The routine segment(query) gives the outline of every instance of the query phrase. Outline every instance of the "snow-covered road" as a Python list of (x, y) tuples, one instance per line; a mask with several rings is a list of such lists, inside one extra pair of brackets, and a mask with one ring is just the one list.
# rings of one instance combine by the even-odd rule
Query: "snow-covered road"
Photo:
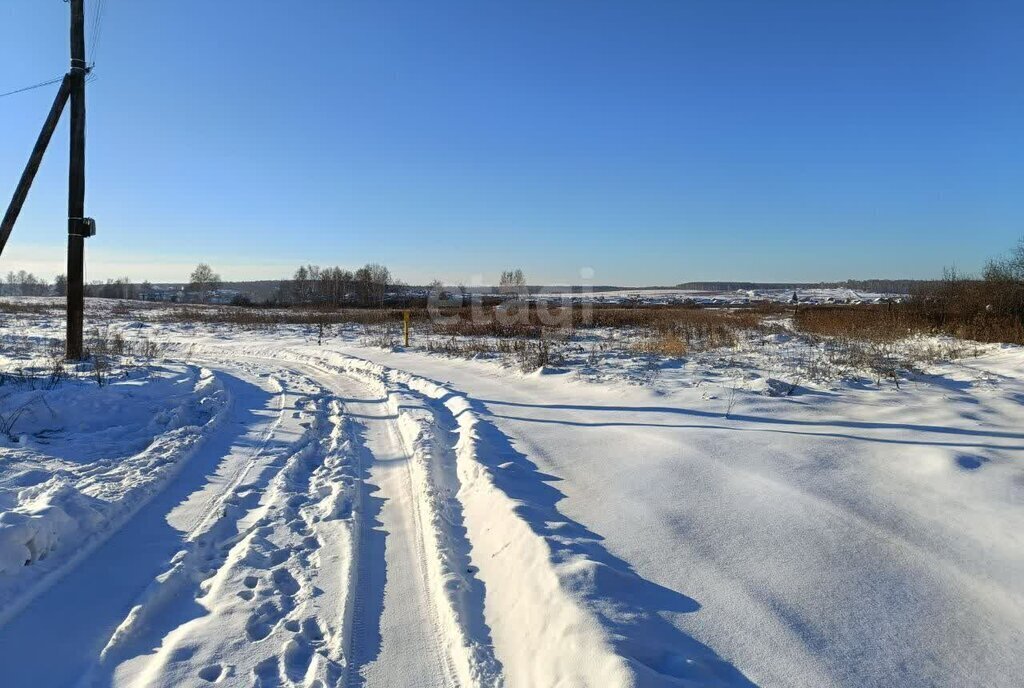
[[(809, 393), (791, 398), (744, 397), (725, 418), (724, 401), (695, 388), (665, 394), (622, 384), (597, 385), (550, 375), (520, 375), (491, 364), (338, 344), (321, 347), (285, 340), (234, 340), (218, 337), (179, 339), (158, 385), (189, 391), (118, 462), (84, 457), (62, 469), (59, 490), (48, 481), (22, 492), (16, 515), (29, 524), (50, 524), (54, 507), (95, 511), (93, 530), (23, 529), (13, 543), (33, 553), (51, 530), (48, 553), (0, 585), (6, 621), (0, 628), (3, 686), (578, 686), (1019, 686), (1024, 622), (1024, 506), (1021, 351), (1011, 350), (952, 367), (908, 389)], [(26, 465), (54, 447), (39, 444), (21, 460)], [(114, 494), (130, 496), (130, 507), (112, 508)], [(126, 489), (147, 477), (148, 491)], [(30, 480), (27, 468), (10, 480)]]
[[(366, 578), (384, 576), (382, 608), (379, 616), (362, 608), (364, 631), (354, 641), (354, 662), (367, 664), (364, 674), (368, 683), (382, 686), (391, 681), (407, 686), (446, 686), (455, 684), (443, 645), (425, 567), (429, 552), (422, 546), (421, 521), (409, 464), (412, 458), (401, 436), (395, 417), (384, 400), (369, 400), (349, 404), (346, 408), (362, 417), (365, 429), (364, 442), (372, 462), (367, 482), (377, 498), (383, 501), (379, 516), (380, 528), (385, 535), (383, 564), (367, 561)], [(378, 624), (379, 641), (364, 627)], [(368, 594), (373, 586), (363, 585), (362, 592)]]
[[(6, 668), (4, 685), (44, 686), (93, 685), (204, 685), (214, 682), (242, 685), (388, 685), (421, 686), (494, 685), (502, 681), (498, 672), (469, 657), (466, 640), (439, 608), (459, 582), (430, 575), (428, 562), (437, 556), (437, 519), (452, 516), (429, 511), (440, 502), (423, 498), (441, 467), (412, 468), (412, 462), (429, 460), (430, 449), (421, 444), (435, 440), (430, 412), (401, 407), (382, 389), (383, 380), (370, 382), (334, 369), (244, 356), (201, 361), (223, 384), (231, 402), (227, 414), (182, 471), (76, 568), (38, 596), (0, 631), (0, 660)], [(60, 656), (60, 661), (25, 661), (45, 649)], [(469, 569), (455, 578), (472, 578)]]

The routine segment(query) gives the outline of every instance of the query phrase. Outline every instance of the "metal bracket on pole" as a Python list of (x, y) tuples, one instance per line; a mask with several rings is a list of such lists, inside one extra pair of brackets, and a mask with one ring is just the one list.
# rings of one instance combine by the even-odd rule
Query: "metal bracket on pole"
[(68, 234), (85, 238), (96, 236), (96, 224), (94, 218), (68, 218)]

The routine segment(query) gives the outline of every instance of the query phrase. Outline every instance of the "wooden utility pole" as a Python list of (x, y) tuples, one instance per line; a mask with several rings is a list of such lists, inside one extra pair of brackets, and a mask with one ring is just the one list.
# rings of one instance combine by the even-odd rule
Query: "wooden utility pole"
[(85, 127), (86, 123), (85, 78), (88, 71), (85, 52), (84, 19), (84, 0), (70, 0), (71, 16), (70, 41), (71, 50), (70, 93), (70, 146), (68, 219), (66, 359), (71, 360), (81, 360), (83, 356), (84, 277), (84, 240), (89, 233), (84, 215), (85, 187)]
[(85, 79), (90, 70), (86, 63), (84, 27), (84, 0), (69, 0), (71, 11), (70, 35), (71, 68), (63, 81), (0, 226), (0, 255), (3, 250), (23, 206), (44, 154), (65, 107), (70, 99), (71, 111), (71, 122), (68, 209), (68, 236), (66, 358), (75, 361), (83, 359), (84, 267), (84, 238), (95, 235), (95, 222), (84, 216), (85, 186)]

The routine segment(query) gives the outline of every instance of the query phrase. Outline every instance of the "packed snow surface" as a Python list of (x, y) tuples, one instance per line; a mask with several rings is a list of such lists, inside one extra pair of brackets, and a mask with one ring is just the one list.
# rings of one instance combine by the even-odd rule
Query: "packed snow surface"
[(939, 363), (897, 383), (796, 380), (760, 347), (744, 355), (742, 375), (695, 359), (667, 363), (655, 385), (625, 375), (595, 377), (552, 369), (523, 374), (491, 360), (459, 360), (414, 349), (375, 349), (345, 331), (325, 337), (304, 326), (244, 330), (215, 325), (153, 324), (111, 316), (112, 329), (162, 346), (98, 382), (84, 374), (51, 384), (25, 382), (31, 347), (59, 334), (59, 315), (2, 320), (0, 424), (0, 684), (6, 686), (565, 686), (1010, 687), (1024, 684), (1024, 349), (984, 345), (976, 356)]

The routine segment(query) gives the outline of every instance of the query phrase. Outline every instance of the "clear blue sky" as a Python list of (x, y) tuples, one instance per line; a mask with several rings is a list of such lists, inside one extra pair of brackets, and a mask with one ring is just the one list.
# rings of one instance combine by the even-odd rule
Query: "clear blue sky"
[[(917, 0), (802, 1), (371, 0), (106, 0), (94, 83), (89, 85), (88, 214), (97, 218), (101, 233), (88, 243), (88, 276), (180, 281), (202, 259), (231, 279), (284, 277), (300, 262), (354, 266), (369, 261), (385, 262), (405, 281), (492, 282), (504, 267), (521, 266), (533, 282), (570, 282), (591, 267), (597, 283), (668, 284), (697, 279), (804, 280), (938, 275), (948, 263), (973, 271), (1024, 233), (1024, 3)], [(0, 8), (0, 92), (41, 81), (67, 70), (67, 5), (59, 0), (4, 0)], [(64, 262), (67, 146), (65, 119), (1, 263), (0, 272), (24, 267), (52, 277)], [(0, 199), (6, 205), (54, 93), (56, 86), (0, 100)]]

